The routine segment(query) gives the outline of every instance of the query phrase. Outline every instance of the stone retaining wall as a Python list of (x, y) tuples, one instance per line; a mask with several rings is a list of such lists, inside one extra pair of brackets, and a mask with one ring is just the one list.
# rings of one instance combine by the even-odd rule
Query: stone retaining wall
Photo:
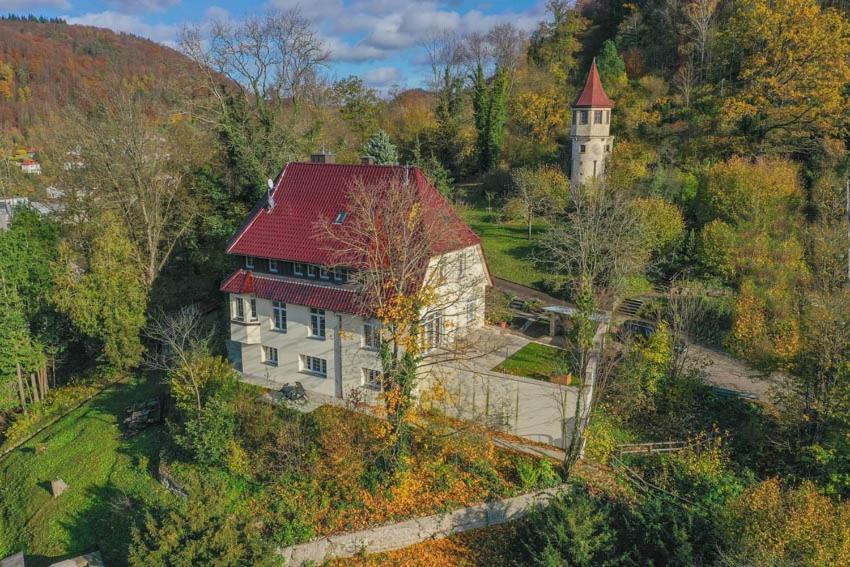
[(373, 554), (403, 548), (427, 540), (442, 539), (452, 534), (499, 524), (522, 517), (539, 504), (546, 503), (559, 492), (566, 489), (566, 484), (553, 488), (530, 493), (507, 499), (464, 508), (453, 511), (354, 532), (333, 535), (278, 550), (278, 554), (283, 557), (285, 566), (299, 566), (311, 563), (320, 564), (330, 559), (351, 557), (362, 553)]

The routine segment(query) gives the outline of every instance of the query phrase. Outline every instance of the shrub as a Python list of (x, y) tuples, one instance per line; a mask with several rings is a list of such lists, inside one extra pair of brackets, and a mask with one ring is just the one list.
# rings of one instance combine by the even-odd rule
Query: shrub
[(133, 529), (129, 558), (130, 565), (275, 565), (275, 556), (269, 542), (260, 531), (254, 517), (244, 509), (228, 501), (230, 493), (220, 477), (210, 475), (191, 489), (188, 499), (178, 500), (167, 510), (147, 510), (142, 525)]
[(236, 427), (236, 418), (232, 407), (220, 398), (212, 398), (202, 410), (186, 422), (184, 433), (177, 436), (177, 443), (192, 455), (193, 459), (199, 463), (213, 466), (225, 464), (229, 453), (231, 444), (234, 440)]
[(599, 503), (583, 490), (577, 490), (571, 493), (561, 494), (552, 500), (548, 506), (536, 509), (529, 515), (525, 527), (521, 530), (520, 539), (523, 543), (530, 564), (551, 567), (563, 565), (585, 566), (598, 565), (612, 558), (614, 533), (610, 525), (609, 510), (607, 506)]

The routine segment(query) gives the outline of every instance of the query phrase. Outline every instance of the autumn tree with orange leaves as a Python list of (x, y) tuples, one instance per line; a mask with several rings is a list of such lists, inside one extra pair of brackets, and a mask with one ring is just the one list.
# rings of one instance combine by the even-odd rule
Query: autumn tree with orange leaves
[(352, 270), (352, 278), (361, 288), (361, 310), (364, 316), (376, 318), (382, 326), (380, 355), (384, 386), (383, 400), (390, 428), (386, 461), (390, 468), (402, 467), (410, 444), (414, 403), (413, 398), (418, 376), (423, 367), (462, 357), (469, 349), (464, 343), (450, 340), (454, 334), (448, 321), (444, 323), (442, 314), (461, 301), (470, 288), (468, 281), (466, 286), (452, 286), (450, 280), (457, 272), (459, 257), (453, 252), (464, 247), (465, 228), (447, 203), (434, 191), (427, 191), (415, 170), (410, 169), (383, 183), (358, 182), (350, 188), (347, 198), (347, 219), (339, 225), (325, 218), (316, 225), (320, 236), (334, 253), (334, 264)]

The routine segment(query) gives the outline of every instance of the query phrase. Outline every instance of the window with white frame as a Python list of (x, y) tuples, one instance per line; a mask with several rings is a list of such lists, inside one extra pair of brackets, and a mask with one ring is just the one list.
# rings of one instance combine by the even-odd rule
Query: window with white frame
[(423, 329), (422, 338), (424, 351), (428, 351), (436, 348), (442, 344), (444, 337), (444, 324), (442, 312), (436, 312), (426, 315), (422, 323)]
[(325, 339), (326, 333), (326, 323), (325, 310), (311, 308), (310, 313), (310, 337)]
[(367, 368), (362, 368), (361, 385), (367, 388), (378, 391), (383, 391), (384, 387), (383, 382), (383, 373), (378, 370)]
[(319, 269), (319, 275), (320, 279), (327, 280), (331, 279), (330, 278), (330, 273), (328, 269), (323, 267)]
[(334, 280), (336, 282), (343, 282), (345, 279), (345, 270), (342, 268), (336, 268), (333, 270)]
[(368, 322), (363, 325), (363, 347), (376, 350), (380, 348), (381, 342), (380, 327), (379, 323), (372, 321), (373, 322)]
[(317, 270), (316, 266), (312, 265), (307, 265), (307, 276), (311, 278), (316, 278), (317, 274)]
[(273, 347), (263, 345), (262, 349), (263, 357), (262, 363), (272, 366), (278, 366), (278, 349)]
[(244, 300), (240, 297), (236, 297), (234, 303), (233, 318), (240, 321), (244, 321), (245, 317), (245, 313)]
[(327, 363), (326, 359), (305, 355), (301, 355), (301, 371), (313, 374), (322, 377), (327, 377)]
[(478, 309), (478, 303), (477, 299), (471, 299), (467, 300), (466, 305), (466, 324), (470, 325), (474, 324), (477, 319)]
[(250, 256), (246, 256), (245, 259), (245, 267), (248, 269), (254, 269), (255, 267), (255, 258)]
[(287, 328), (287, 323), (286, 304), (279, 301), (273, 301), (272, 304), (273, 307), (272, 312), (272, 329), (281, 332), (285, 332)]
[(279, 271), (279, 265), (277, 260), (269, 260), (269, 271), (273, 273), (278, 273)]
[(258, 317), (257, 314), (257, 302), (255, 298), (251, 298), (250, 301), (250, 320), (253, 321), (257, 321)]
[(304, 275), (305, 265), (302, 263), (294, 263), (293, 268), (293, 274), (297, 276), (302, 276)]

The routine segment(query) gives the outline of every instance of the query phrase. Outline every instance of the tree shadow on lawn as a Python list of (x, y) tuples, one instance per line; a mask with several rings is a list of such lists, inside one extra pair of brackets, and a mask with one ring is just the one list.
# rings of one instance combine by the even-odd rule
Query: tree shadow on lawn
[[(132, 404), (156, 396), (162, 387), (151, 378), (145, 377), (127, 384), (112, 387), (90, 402), (87, 418), (110, 423), (105, 430), (101, 425), (100, 434), (104, 435), (103, 452), (86, 465), (94, 469), (93, 476), (105, 479), (103, 483), (96, 481), (86, 486), (72, 486), (68, 489), (83, 491), (82, 504), (79, 510), (72, 510), (59, 520), (68, 553), (57, 557), (42, 555), (26, 555), (27, 565), (48, 565), (54, 562), (99, 550), (107, 565), (126, 565), (133, 527), (143, 521), (145, 511), (168, 497), (159, 486), (155, 478), (163, 432), (163, 425), (152, 426), (129, 439), (122, 439), (120, 425)], [(50, 482), (46, 481), (46, 489), (50, 491)]]

